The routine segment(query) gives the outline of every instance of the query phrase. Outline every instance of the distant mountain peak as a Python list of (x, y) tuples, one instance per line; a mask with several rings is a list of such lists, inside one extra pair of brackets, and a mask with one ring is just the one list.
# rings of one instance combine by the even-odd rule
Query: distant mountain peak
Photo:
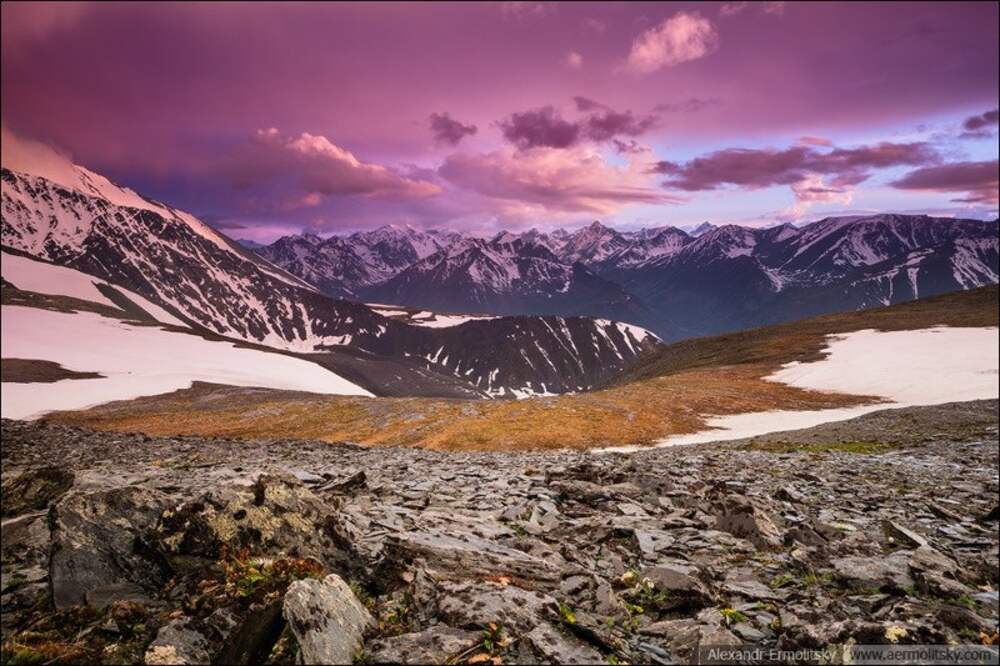
[(712, 224), (706, 221), (693, 228), (689, 231), (689, 235), (696, 237), (704, 234), (718, 228)]

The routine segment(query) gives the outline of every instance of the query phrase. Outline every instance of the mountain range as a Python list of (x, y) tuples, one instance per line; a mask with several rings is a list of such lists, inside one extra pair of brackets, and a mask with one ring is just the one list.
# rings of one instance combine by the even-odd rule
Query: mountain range
[[(2, 243), (5, 251), (77, 271), (85, 282), (88, 276), (146, 299), (194, 334), (235, 341), (311, 360), (378, 395), (436, 395), (450, 397), (510, 397), (585, 390), (614, 376), (645, 352), (659, 345), (657, 337), (638, 327), (605, 319), (555, 316), (464, 319), (403, 321), (358, 302), (330, 296), (311, 284), (318, 276), (305, 269), (309, 262), (289, 264), (302, 278), (241, 246), (188, 213), (148, 199), (80, 166), (68, 164), (31, 174), (2, 169)], [(352, 250), (361, 260), (353, 283), (374, 282), (418, 262), (458, 239), (443, 236), (439, 243), (431, 233), (403, 237), (382, 230), (365, 235), (366, 246), (352, 240)], [(4, 273), (4, 292), (25, 291)], [(336, 241), (323, 244), (332, 254), (307, 256), (335, 256)], [(46, 273), (44, 264), (32, 268), (33, 273)], [(57, 283), (47, 293), (60, 293)]]
[(666, 341), (787, 321), (824, 313), (900, 303), (921, 297), (998, 283), (998, 223), (895, 213), (867, 216), (831, 217), (801, 226), (785, 224), (763, 229), (704, 223), (690, 232), (668, 226), (629, 231), (615, 230), (596, 221), (578, 230), (502, 232), (491, 238), (392, 226), (345, 236), (291, 235), (256, 250), (261, 256), (332, 296), (459, 312), (582, 315), (621, 320), (649, 328)]

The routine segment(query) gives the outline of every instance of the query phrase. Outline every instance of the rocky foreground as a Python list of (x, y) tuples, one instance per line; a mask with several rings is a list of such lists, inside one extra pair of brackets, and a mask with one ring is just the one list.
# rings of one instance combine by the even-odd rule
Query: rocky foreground
[(370, 449), (305, 441), (243, 441), (178, 437), (159, 439), (5, 420), (2, 425), (2, 635), (4, 663), (297, 663), (404, 662), (427, 663), (687, 663), (708, 646), (758, 646), (794, 651), (873, 643), (996, 644), (998, 612), (998, 461), (996, 400), (871, 414), (855, 421), (748, 441), (620, 454), (449, 454), (410, 449)]

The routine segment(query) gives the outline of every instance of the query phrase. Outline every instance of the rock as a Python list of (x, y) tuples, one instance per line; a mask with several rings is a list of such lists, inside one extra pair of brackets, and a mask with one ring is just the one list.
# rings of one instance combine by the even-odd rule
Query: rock
[(516, 631), (527, 632), (544, 622), (559, 620), (559, 605), (554, 598), (542, 592), (526, 590), (516, 586), (482, 582), (469, 583), (443, 582), (439, 585), (438, 614), (449, 625), (461, 627), (479, 627), (494, 623)]
[(16, 516), (27, 512), (46, 510), (52, 502), (56, 501), (72, 487), (75, 475), (64, 468), (48, 466), (27, 471), (17, 475), (11, 475), (9, 479), (5, 477), (0, 488), (0, 502), (3, 517)]
[(913, 531), (906, 528), (891, 520), (882, 520), (882, 527), (886, 537), (892, 544), (900, 545), (907, 548), (917, 548), (928, 545), (928, 541), (924, 537)]
[(664, 637), (665, 645), (674, 663), (712, 663), (712, 661), (698, 660), (699, 648), (716, 647), (720, 648), (741, 646), (742, 641), (726, 629), (713, 624), (701, 622), (697, 619), (686, 618), (657, 622), (639, 630), (640, 634)]
[(938, 572), (954, 576), (958, 568), (958, 563), (929, 546), (923, 545), (914, 550), (911, 555), (909, 561), (909, 566), (916, 572), (932, 571)]
[(345, 570), (360, 563), (353, 553), (332, 505), (324, 501), (290, 474), (262, 474), (252, 486), (232, 485), (211, 489), (196, 499), (164, 512), (158, 527), (161, 547), (170, 554), (217, 559), (224, 546), (231, 553), (246, 548), (260, 555), (286, 555), (315, 558), (332, 569)]
[(664, 611), (677, 608), (702, 607), (710, 602), (711, 598), (707, 589), (700, 581), (688, 572), (677, 567), (665, 566), (658, 566), (644, 569), (641, 575), (652, 583), (655, 591), (664, 593), (664, 599), (662, 603), (658, 602), (657, 606)]
[(887, 587), (902, 590), (913, 587), (914, 581), (909, 572), (910, 551), (897, 551), (887, 556), (878, 557), (849, 556), (830, 560), (837, 577), (852, 587), (858, 589), (881, 589)]
[(511, 575), (532, 580), (557, 581), (560, 573), (558, 568), (549, 561), (468, 533), (457, 536), (439, 533), (408, 532), (391, 536), (387, 543), (391, 559), (403, 562), (409, 562), (416, 558), (424, 558), (432, 568), (451, 572), (460, 576), (472, 576)]
[(273, 647), (280, 637), (284, 624), (282, 613), (282, 602), (278, 601), (255, 604), (237, 615), (224, 609), (222, 613), (215, 611), (206, 621), (206, 628), (220, 637), (222, 648), (216, 659), (216, 663), (239, 665), (261, 663), (267, 659)]
[(321, 580), (305, 579), (293, 582), (289, 587), (284, 597), (283, 608), (284, 615), (300, 647), (301, 662), (305, 664), (351, 664), (361, 647), (364, 631), (374, 620), (341, 577), (334, 573)]
[(606, 660), (598, 651), (576, 639), (566, 635), (549, 624), (540, 624), (523, 636), (527, 641), (531, 643), (532, 647), (548, 661), (557, 664), (607, 664)]
[(717, 505), (715, 528), (741, 538), (748, 539), (757, 549), (772, 549), (779, 548), (782, 544), (780, 532), (769, 516), (750, 499), (740, 495), (726, 495)]
[(166, 564), (149, 545), (151, 541), (150, 528), (155, 524), (166, 501), (164, 494), (141, 487), (128, 486), (87, 492), (74, 490), (66, 494), (51, 510), (52, 550), (49, 566), (54, 605), (58, 608), (86, 604), (101, 608), (116, 600), (146, 600), (149, 592), (159, 589), (166, 582), (168, 571)]
[(424, 664), (438, 664), (449, 663), (452, 659), (482, 642), (482, 632), (466, 631), (442, 625), (438, 625), (421, 631), (373, 641), (365, 652), (370, 662), (379, 663)]
[(659, 552), (671, 546), (675, 541), (674, 537), (668, 532), (659, 530), (639, 529), (635, 529), (634, 534), (640, 550), (644, 556), (653, 557)]
[(367, 488), (367, 478), (364, 470), (359, 470), (345, 476), (331, 479), (320, 485), (316, 488), (316, 492), (327, 492), (337, 494), (353, 494)]
[(740, 596), (756, 600), (779, 600), (788, 596), (784, 591), (772, 589), (748, 573), (737, 571), (730, 572), (721, 586), (722, 590)]
[(146, 650), (144, 661), (147, 665), (193, 665), (210, 663), (211, 657), (208, 651), (209, 646), (205, 636), (189, 627), (190, 618), (181, 618), (173, 620), (159, 630), (156, 637)]

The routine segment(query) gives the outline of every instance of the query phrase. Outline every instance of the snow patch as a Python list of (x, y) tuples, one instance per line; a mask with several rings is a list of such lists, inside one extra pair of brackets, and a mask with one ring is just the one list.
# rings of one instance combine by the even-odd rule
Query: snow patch
[(33, 419), (53, 410), (83, 409), (108, 402), (164, 393), (189, 387), (195, 381), (332, 394), (371, 396), (368, 391), (313, 363), (286, 355), (237, 347), (229, 342), (209, 341), (195, 335), (136, 325), (86, 312), (66, 313), (27, 307), (3, 305), (2, 310), (2, 337), (5, 357), (53, 361), (70, 370), (100, 372), (104, 377), (96, 379), (71, 379), (48, 383), (3, 383), (0, 411), (5, 418)]
[[(883, 409), (940, 404), (951, 402), (997, 398), (1000, 340), (997, 327), (975, 328), (936, 327), (928, 329), (882, 332), (869, 329), (828, 337), (827, 358), (813, 363), (790, 363), (765, 379), (809, 390), (881, 397), (887, 402), (844, 408), (820, 410), (780, 410), (713, 417), (706, 421), (711, 430), (668, 437), (658, 442), (657, 447), (739, 439), (845, 420)], [(641, 447), (611, 447), (600, 451), (627, 452), (641, 450)]]

